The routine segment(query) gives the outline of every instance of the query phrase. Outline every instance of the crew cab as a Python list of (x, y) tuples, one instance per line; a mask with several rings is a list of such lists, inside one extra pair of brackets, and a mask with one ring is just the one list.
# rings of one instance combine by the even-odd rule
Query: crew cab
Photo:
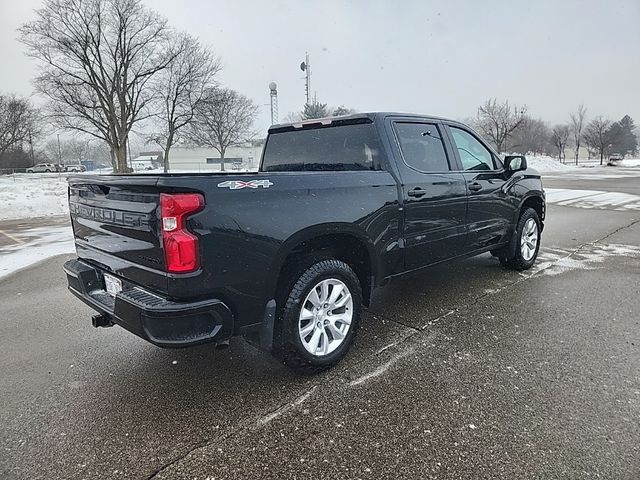
[(357, 329), (363, 306), (369, 303), (373, 289), (400, 275), (450, 260), (491, 252), (505, 267), (522, 270), (532, 267), (538, 252), (545, 213), (545, 197), (539, 173), (528, 167), (525, 156), (500, 157), (475, 131), (460, 122), (427, 116), (391, 113), (365, 113), (270, 127), (258, 173), (149, 174), (69, 177), (69, 206), (78, 257), (64, 264), (70, 291), (99, 313), (93, 319), (94, 326), (120, 326), (160, 347), (184, 347), (210, 341), (223, 346), (231, 336), (242, 335), (299, 370), (316, 371), (329, 367), (345, 355)]

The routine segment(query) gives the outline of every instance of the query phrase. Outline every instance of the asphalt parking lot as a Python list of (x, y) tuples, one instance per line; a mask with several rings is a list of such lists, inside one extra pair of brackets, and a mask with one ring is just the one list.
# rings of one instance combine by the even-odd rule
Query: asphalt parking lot
[[(630, 203), (575, 201), (566, 205), (550, 203), (537, 267), (525, 273), (506, 271), (489, 255), (431, 269), (395, 281), (377, 292), (351, 353), (337, 368), (314, 377), (300, 377), (238, 338), (224, 352), (205, 346), (183, 350), (165, 350), (154, 347), (118, 328), (95, 329), (89, 324), (92, 311), (69, 294), (61, 266), (68, 256), (58, 256), (0, 280), (0, 479), (155, 478), (159, 479), (286, 478), (597, 478), (640, 479), (640, 212)], [(545, 187), (640, 195), (640, 177), (590, 178), (546, 178)]]

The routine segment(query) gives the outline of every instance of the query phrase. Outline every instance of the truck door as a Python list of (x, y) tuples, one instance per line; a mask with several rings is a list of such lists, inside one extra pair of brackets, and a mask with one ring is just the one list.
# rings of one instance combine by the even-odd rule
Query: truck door
[(504, 187), (507, 180), (500, 159), (477, 137), (470, 131), (459, 125), (450, 124), (448, 129), (455, 152), (458, 157), (468, 187), (468, 199), (467, 220), (468, 232), (466, 250), (471, 251), (481, 249), (503, 241), (509, 230), (514, 214), (514, 208)]
[(403, 231), (405, 266), (406, 270), (416, 269), (461, 254), (465, 244), (467, 196), (464, 176), (457, 168), (455, 161), (447, 152), (442, 124), (436, 121), (409, 119), (398, 119), (391, 122), (397, 161), (401, 180), (404, 214), (404, 227)]

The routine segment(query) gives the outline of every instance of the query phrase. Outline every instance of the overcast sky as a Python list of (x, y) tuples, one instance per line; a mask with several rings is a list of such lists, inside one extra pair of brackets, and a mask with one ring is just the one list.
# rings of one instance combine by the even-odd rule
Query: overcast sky
[[(269, 124), (269, 81), (278, 82), (280, 118), (302, 107), (304, 100), (304, 80), (299, 65), (308, 50), (312, 67), (312, 90), (323, 103), (353, 107), (360, 111), (388, 110), (418, 112), (457, 118), (473, 116), (479, 104), (491, 96), (528, 106), (531, 114), (553, 123), (567, 120), (569, 112), (584, 102), (590, 118), (598, 114), (615, 120), (628, 113), (640, 124), (640, 0), (446, 1), (303, 1), (144, 0), (145, 4), (167, 17), (171, 25), (189, 32), (211, 46), (225, 62), (220, 81), (252, 98), (263, 107), (258, 126), (262, 129)], [(30, 95), (35, 66), (16, 39), (16, 28), (31, 17), (41, 0), (0, 0), (0, 91)]]

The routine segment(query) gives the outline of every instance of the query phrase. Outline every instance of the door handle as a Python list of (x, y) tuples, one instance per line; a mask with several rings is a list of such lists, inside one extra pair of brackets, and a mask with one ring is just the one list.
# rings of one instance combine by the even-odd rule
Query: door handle
[(426, 193), (426, 191), (419, 187), (418, 187), (411, 190), (407, 193), (409, 197), (413, 197), (418, 198), (424, 196)]
[(472, 191), (478, 191), (482, 189), (482, 185), (476, 182), (472, 183), (471, 183), (468, 188)]

